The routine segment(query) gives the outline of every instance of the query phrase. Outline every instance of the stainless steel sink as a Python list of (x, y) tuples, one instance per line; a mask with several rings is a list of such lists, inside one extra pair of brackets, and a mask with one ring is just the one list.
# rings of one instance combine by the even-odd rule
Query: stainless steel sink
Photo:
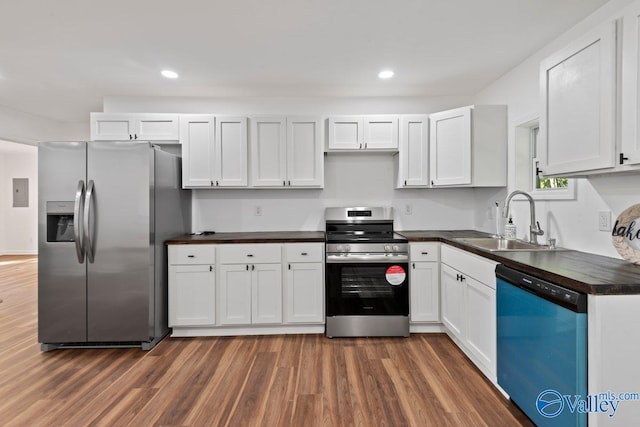
[(552, 247), (530, 243), (519, 240), (512, 240), (487, 237), (488, 238), (456, 238), (455, 240), (461, 243), (485, 250), (492, 251), (552, 251), (563, 250), (556, 247)]

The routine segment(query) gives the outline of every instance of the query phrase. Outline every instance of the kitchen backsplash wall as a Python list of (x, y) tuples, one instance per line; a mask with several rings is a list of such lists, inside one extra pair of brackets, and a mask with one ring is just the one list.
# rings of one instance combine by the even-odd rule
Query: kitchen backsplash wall
[[(473, 189), (394, 189), (394, 163), (397, 159), (389, 153), (345, 153), (327, 155), (325, 159), (325, 188), (314, 190), (198, 190), (193, 192), (194, 208), (193, 230), (240, 231), (318, 230), (324, 229), (324, 208), (329, 206), (370, 205), (394, 206), (397, 229), (448, 229), (473, 228), (474, 214)], [(259, 207), (261, 215), (255, 215)], [(412, 213), (407, 215), (407, 207)]]

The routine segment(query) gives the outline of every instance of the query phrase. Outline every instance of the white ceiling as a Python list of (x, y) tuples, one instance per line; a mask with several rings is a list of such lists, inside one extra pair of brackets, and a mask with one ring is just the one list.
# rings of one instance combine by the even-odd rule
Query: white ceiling
[[(603, 4), (606, 0), (176, 0), (22, 0), (18, 1), (2, 0), (0, 4), (0, 105), (62, 121), (87, 121), (89, 111), (101, 111), (103, 96), (403, 96), (473, 95)], [(390, 81), (379, 81), (376, 73), (386, 67), (394, 69), (397, 75)], [(181, 75), (176, 81), (160, 77), (160, 69), (171, 68)]]

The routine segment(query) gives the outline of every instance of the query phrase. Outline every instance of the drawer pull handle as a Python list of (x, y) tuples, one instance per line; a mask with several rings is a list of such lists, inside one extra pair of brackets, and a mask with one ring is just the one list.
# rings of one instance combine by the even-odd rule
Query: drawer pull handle
[(420, 253), (423, 255), (428, 255), (429, 253), (424, 251)]
[(252, 257), (255, 255), (251, 254), (247, 254), (247, 257)]
[(306, 252), (302, 252), (301, 254), (302, 256), (306, 256), (309, 254)]
[(188, 258), (195, 258), (195, 255), (188, 255)]

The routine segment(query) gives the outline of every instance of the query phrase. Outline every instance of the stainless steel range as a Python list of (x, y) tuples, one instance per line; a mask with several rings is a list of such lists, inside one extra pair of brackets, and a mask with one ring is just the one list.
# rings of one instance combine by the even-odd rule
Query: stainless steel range
[(377, 207), (353, 207), (351, 208), (327, 208), (325, 212), (326, 230), (326, 333), (328, 337), (383, 336), (409, 336), (409, 278), (408, 274), (409, 250), (407, 239), (393, 231), (393, 208)]

